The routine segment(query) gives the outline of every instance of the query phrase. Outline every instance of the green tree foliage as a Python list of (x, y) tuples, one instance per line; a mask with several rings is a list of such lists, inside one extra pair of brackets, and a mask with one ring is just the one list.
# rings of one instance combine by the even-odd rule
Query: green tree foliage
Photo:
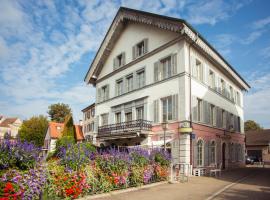
[(245, 132), (246, 131), (257, 130), (261, 130), (264, 128), (262, 127), (256, 122), (252, 120), (247, 120), (244, 125)]
[(57, 140), (56, 147), (56, 153), (58, 153), (61, 148), (64, 147), (68, 147), (68, 145), (71, 145), (75, 143), (75, 128), (73, 123), (73, 119), (71, 114), (70, 114), (66, 116), (64, 124), (64, 128), (62, 132), (62, 136), (61, 138)]
[(48, 121), (46, 117), (41, 115), (39, 116), (35, 116), (27, 120), (23, 121), (23, 122), (20, 129), (19, 130), (19, 135), (18, 133), (19, 138), (23, 141), (26, 141), (34, 143), (37, 146), (43, 146), (46, 133), (48, 126)]
[(71, 115), (71, 109), (68, 104), (60, 103), (56, 103), (58, 104), (53, 104), (48, 107), (48, 113), (51, 119), (51, 121), (60, 122), (58, 123), (63, 123), (65, 120), (66, 116)]

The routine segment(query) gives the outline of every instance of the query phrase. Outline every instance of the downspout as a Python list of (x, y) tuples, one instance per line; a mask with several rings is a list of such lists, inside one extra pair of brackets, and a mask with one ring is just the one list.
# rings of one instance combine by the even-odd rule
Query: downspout
[[(189, 105), (190, 103), (189, 108), (190, 116), (189, 114), (190, 122), (190, 128), (193, 128), (192, 121), (192, 104), (191, 106), (192, 102), (191, 85), (192, 84), (191, 77), (191, 63), (190, 48), (197, 42), (198, 38), (198, 34), (196, 31), (196, 36), (195, 40), (191, 41), (193, 42), (189, 44)], [(190, 164), (194, 165), (193, 164), (193, 149), (192, 138), (190, 134)]]

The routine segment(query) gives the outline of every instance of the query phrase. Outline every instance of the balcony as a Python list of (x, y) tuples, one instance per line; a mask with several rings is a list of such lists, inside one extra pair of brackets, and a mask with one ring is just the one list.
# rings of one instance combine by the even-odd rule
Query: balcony
[(115, 124), (111, 124), (98, 127), (98, 133), (97, 138), (106, 139), (113, 139), (126, 138), (140, 136), (137, 134), (145, 134), (150, 131), (151, 131), (152, 127), (152, 125), (150, 121), (139, 119), (141, 120), (134, 120), (132, 121), (119, 123)]

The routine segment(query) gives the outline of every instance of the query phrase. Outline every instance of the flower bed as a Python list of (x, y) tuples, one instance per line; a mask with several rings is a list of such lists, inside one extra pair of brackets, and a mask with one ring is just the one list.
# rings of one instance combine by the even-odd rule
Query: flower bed
[(30, 169), (25, 170), (17, 169), (8, 170), (0, 176), (0, 200), (15, 199), (40, 199), (42, 194), (42, 199), (75, 199), (87, 195), (107, 192), (120, 189), (142, 185), (160, 181), (166, 180), (168, 176), (168, 169), (170, 157), (167, 153), (157, 149), (152, 151), (143, 150), (138, 148), (128, 149), (124, 152), (120, 152), (114, 149), (110, 149), (105, 151), (97, 151), (90, 145), (86, 143), (72, 145), (66, 148), (62, 148), (56, 157), (51, 158), (45, 163), (38, 162), (39, 164), (35, 165)]

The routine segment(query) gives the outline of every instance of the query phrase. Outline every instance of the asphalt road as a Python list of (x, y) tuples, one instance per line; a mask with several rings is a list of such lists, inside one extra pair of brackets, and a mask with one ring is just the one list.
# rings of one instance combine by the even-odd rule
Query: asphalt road
[(212, 199), (219, 200), (224, 200), (222, 199), (231, 200), (270, 200), (270, 168), (264, 169), (262, 169), (250, 168), (250, 174), (241, 181), (238, 183), (234, 184), (226, 190), (222, 192), (214, 198)]
[(170, 200), (219, 200), (223, 199), (234, 200), (270, 200), (270, 168), (242, 168), (240, 169), (231, 170), (223, 172), (221, 178), (205, 177), (191, 177), (187, 183), (168, 184), (164, 184), (148, 188), (142, 188), (136, 191), (131, 191), (123, 193), (109, 193), (106, 197), (96, 198), (94, 196), (83, 199), (92, 199), (94, 198), (100, 200)]

